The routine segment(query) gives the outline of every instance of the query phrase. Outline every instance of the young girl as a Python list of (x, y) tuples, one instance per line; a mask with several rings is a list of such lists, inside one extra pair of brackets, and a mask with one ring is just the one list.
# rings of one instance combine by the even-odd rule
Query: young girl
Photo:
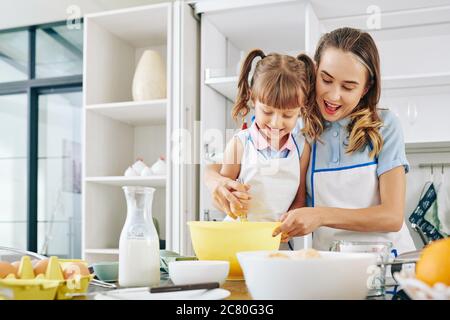
[[(266, 56), (262, 50), (255, 49), (248, 54), (243, 64), (239, 79), (237, 100), (232, 111), (233, 118), (240, 116), (245, 117), (250, 110), (249, 102), (255, 110), (255, 120), (248, 129), (242, 130), (233, 137), (226, 147), (223, 164), (220, 171), (222, 176), (245, 184), (251, 197), (241, 208), (234, 208), (227, 212), (227, 220), (242, 218), (251, 221), (279, 221), (280, 215), (289, 210), (305, 206), (305, 178), (310, 156), (310, 148), (301, 134), (292, 134), (300, 115), (304, 122), (310, 123), (308, 106), (312, 103), (315, 78), (314, 64), (308, 56), (302, 54), (295, 58), (291, 56), (272, 53)], [(249, 76), (253, 60), (257, 57), (261, 58), (256, 64), (254, 73), (249, 82)], [(235, 190), (235, 195), (240, 199), (239, 192)]]

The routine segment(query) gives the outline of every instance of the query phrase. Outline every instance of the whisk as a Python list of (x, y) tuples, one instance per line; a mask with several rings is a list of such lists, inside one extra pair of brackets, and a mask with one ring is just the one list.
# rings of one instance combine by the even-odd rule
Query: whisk
[[(241, 222), (247, 222), (248, 220), (247, 215), (248, 214), (239, 212), (239, 217)], [(243, 178), (239, 177), (235, 180), (238, 182), (242, 184), (244, 184)]]

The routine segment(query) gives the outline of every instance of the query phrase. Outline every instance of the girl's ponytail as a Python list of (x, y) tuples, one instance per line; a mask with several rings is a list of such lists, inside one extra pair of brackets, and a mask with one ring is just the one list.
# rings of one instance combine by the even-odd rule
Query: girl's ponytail
[(302, 62), (303, 62), (305, 71), (306, 78), (305, 81), (305, 90), (306, 88), (305, 94), (307, 94), (306, 98), (305, 96), (305, 101), (306, 105), (310, 106), (312, 105), (314, 100), (315, 100), (315, 90), (316, 74), (315, 65), (312, 59), (307, 55), (303, 53), (302, 53), (297, 56), (297, 59)]
[(303, 80), (304, 85), (305, 103), (304, 108), (301, 108), (301, 116), (304, 123), (304, 127), (302, 131), (310, 138), (314, 140), (319, 137), (323, 130), (322, 117), (319, 110), (316, 105), (315, 93), (316, 73), (316, 69), (315, 65), (313, 61), (307, 54), (302, 53), (297, 56), (297, 60), (301, 61), (304, 66), (304, 72), (305, 78), (301, 80)]
[(259, 49), (255, 49), (250, 51), (244, 61), (241, 70), (238, 83), (238, 92), (237, 96), (236, 101), (232, 109), (232, 116), (235, 120), (239, 116), (243, 117), (248, 114), (249, 110), (248, 102), (251, 98), (251, 94), (250, 90), (251, 86), (248, 79), (251, 69), (253, 60), (257, 57), (265, 58), (265, 55), (263, 51)]

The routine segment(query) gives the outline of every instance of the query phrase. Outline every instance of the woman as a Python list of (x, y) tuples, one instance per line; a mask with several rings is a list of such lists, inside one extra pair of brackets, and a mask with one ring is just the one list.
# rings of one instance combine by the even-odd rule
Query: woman
[[(399, 120), (390, 111), (378, 109), (381, 84), (379, 55), (376, 45), (369, 34), (352, 28), (340, 28), (324, 35), (319, 42), (314, 58), (317, 67), (316, 88), (316, 105), (311, 109), (316, 115), (317, 121), (304, 124), (314, 128), (315, 136), (310, 137), (312, 148), (311, 157), (307, 178), (307, 189), (310, 207), (295, 209), (283, 215), (281, 226), (275, 231), (274, 235), (281, 232), (289, 237), (306, 235), (313, 232), (313, 248), (320, 250), (329, 250), (334, 240), (385, 241), (391, 241), (399, 253), (414, 250), (414, 244), (404, 222), (405, 191), (406, 185), (405, 175), (409, 169)], [(206, 182), (213, 194), (216, 205), (226, 211), (232, 202), (235, 206), (246, 201), (249, 193), (246, 186), (217, 177), (218, 166), (210, 166), (207, 171)]]

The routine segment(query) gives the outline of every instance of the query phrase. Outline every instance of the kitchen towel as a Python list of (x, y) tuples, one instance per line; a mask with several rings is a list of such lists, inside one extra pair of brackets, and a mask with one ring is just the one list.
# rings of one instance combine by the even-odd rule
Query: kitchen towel
[(435, 187), (432, 182), (427, 182), (425, 185), (418, 204), (409, 218), (409, 222), (416, 224), (423, 232), (428, 239), (429, 240), (437, 240), (443, 238), (444, 236), (440, 231), (440, 222), (438, 217), (437, 208), (437, 192)]
[(450, 235), (450, 183), (449, 178), (450, 178), (448, 174), (444, 174), (442, 178), (441, 184), (437, 192), (437, 206), (438, 216), (440, 224), (439, 227), (439, 231), (444, 235)]
[(160, 250), (160, 271), (166, 273), (168, 273), (168, 268), (169, 262), (174, 261), (194, 260), (198, 260), (197, 257), (193, 256), (182, 256), (175, 252), (167, 250)]

